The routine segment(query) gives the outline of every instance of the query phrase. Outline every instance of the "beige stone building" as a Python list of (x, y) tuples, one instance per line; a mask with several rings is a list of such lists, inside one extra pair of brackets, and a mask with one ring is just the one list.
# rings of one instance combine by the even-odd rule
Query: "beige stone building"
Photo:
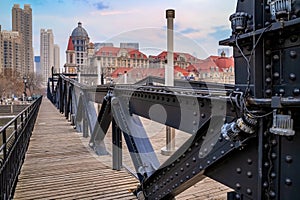
[(17, 75), (22, 73), (21, 52), (22, 48), (21, 42), (21, 38), (19, 34), (19, 32), (13, 31), (7, 31), (3, 30), (0, 35), (1, 45), (1, 63), (0, 72), (7, 76)]
[(25, 75), (34, 71), (33, 55), (32, 34), (32, 10), (29, 4), (24, 4), (24, 9), (20, 8), (20, 4), (14, 4), (13, 8), (12, 9), (12, 31), (18, 31), (21, 39), (21, 53), (20, 62), (22, 67), (21, 70), (21, 75)]

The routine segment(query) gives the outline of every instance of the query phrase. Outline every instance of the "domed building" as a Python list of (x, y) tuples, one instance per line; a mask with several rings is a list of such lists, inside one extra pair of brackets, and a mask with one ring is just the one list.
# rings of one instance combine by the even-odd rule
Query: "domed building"
[[(72, 32), (68, 44), (66, 53), (67, 61), (65, 65), (66, 68), (70, 67), (75, 65), (80, 71), (84, 73), (87, 69), (88, 51), (88, 46), (90, 42), (90, 39), (86, 30), (82, 27), (82, 23), (78, 21), (78, 25)], [(70, 53), (75, 55), (75, 60), (69, 58), (73, 57)], [(74, 69), (66, 69), (67, 72), (74, 71)], [(68, 62), (72, 61), (72, 63)]]

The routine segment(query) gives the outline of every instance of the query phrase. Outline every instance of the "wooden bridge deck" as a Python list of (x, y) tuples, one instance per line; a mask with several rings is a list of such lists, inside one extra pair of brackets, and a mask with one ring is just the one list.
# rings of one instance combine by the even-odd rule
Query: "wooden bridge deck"
[[(99, 199), (103, 200), (108, 199), (136, 199), (136, 197), (129, 192), (129, 189), (135, 189), (138, 183), (136, 179), (126, 171), (116, 171), (111, 169), (111, 156), (97, 156), (92, 152), (88, 146), (88, 138), (83, 138), (81, 133), (76, 132), (62, 114), (52, 105), (48, 99), (43, 100), (30, 143), (15, 192), (14, 199), (26, 200), (27, 199)], [(226, 193), (231, 190), (223, 185), (208, 178), (205, 179), (193, 186), (176, 197), (177, 200), (197, 199), (198, 200), (222, 200), (226, 199)], [(159, 154), (160, 150), (164, 143), (164, 133), (155, 135), (162, 137), (157, 141), (152, 141), (155, 149), (160, 160), (167, 159)], [(106, 142), (109, 151), (110, 150), (111, 132), (107, 134)], [(124, 150), (123, 163), (128, 165), (127, 159), (129, 156)]]
[(113, 170), (108, 166), (97, 159), (92, 152), (82, 144), (79, 133), (78, 135), (67, 121), (46, 98), (43, 100), (30, 143), (15, 192), (14, 199), (18, 199), (22, 200), (29, 199), (105, 199), (136, 199), (134, 195), (127, 189), (134, 189), (138, 183), (136, 179), (125, 171), (117, 171)]

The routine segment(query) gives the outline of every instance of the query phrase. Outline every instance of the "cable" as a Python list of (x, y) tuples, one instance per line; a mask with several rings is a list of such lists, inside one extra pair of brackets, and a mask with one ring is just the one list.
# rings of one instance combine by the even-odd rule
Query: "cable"
[[(248, 110), (246, 105), (245, 98), (249, 95), (250, 89), (251, 69), (250, 71), (251, 66), (250, 63), (254, 52), (257, 46), (263, 35), (266, 31), (272, 27), (272, 24), (268, 25), (270, 26), (265, 27), (261, 34), (259, 36), (252, 49), (250, 53), (249, 58), (247, 58), (240, 47), (238, 43), (238, 39), (239, 39), (240, 34), (239, 32), (235, 38), (235, 42), (236, 46), (239, 50), (242, 56), (245, 60), (247, 64), (247, 86), (244, 94), (242, 95), (241, 96), (239, 105), (242, 105), (240, 109), (243, 111), (247, 112), (247, 113), (256, 118), (260, 118), (265, 117), (273, 113), (271, 112), (264, 115), (255, 115), (250, 111)], [(256, 35), (252, 36), (255, 37), (255, 36)], [(256, 39), (252, 40), (255, 41), (255, 40)]]

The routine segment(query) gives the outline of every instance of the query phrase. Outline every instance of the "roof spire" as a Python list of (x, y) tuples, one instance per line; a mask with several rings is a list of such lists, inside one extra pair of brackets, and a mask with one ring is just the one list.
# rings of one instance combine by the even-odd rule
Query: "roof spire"
[(74, 52), (75, 49), (72, 41), (72, 37), (70, 36), (69, 38), (67, 50), (73, 50)]

